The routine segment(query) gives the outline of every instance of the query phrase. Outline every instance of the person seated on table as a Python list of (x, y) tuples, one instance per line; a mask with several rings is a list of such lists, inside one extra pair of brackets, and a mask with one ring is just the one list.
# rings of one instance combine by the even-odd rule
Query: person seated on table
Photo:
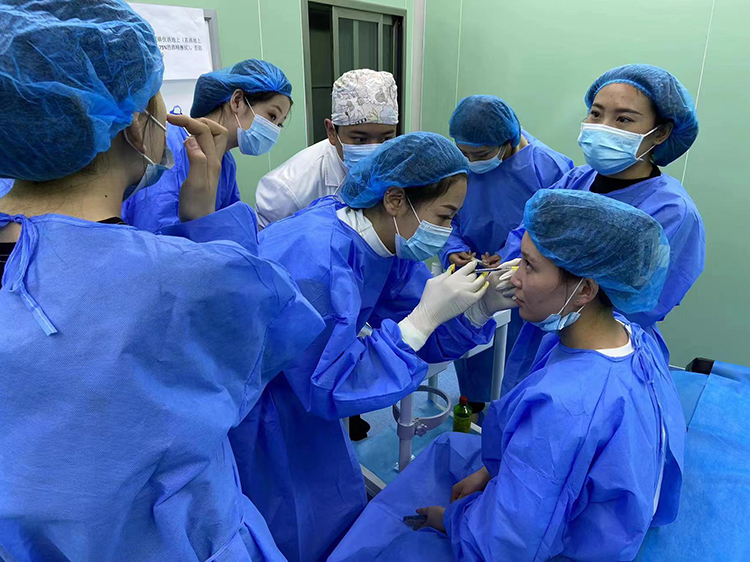
[[(481, 436), (454, 433), (441, 436), (371, 503), (329, 560), (392, 560), (397, 553), (407, 560), (546, 560), (558, 557), (577, 560), (632, 560), (650, 526), (666, 525), (676, 518), (681, 490), (685, 427), (680, 400), (656, 340), (612, 308), (633, 313), (651, 308), (658, 299), (669, 267), (669, 246), (659, 222), (634, 207), (597, 194), (567, 190), (540, 190), (527, 202), (524, 217), (527, 230), (522, 243), (522, 261), (511, 281), (522, 318), (545, 329), (559, 331), (559, 341), (535, 366), (533, 373), (501, 400), (491, 403)], [(411, 532), (399, 519), (418, 510), (430, 531)]]

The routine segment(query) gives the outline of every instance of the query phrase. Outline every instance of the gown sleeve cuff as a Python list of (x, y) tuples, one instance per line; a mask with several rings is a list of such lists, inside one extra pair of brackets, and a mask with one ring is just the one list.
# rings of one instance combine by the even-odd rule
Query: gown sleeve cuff
[(398, 323), (401, 335), (403, 341), (416, 352), (420, 350), (425, 344), (429, 338), (429, 335), (425, 335), (421, 330), (417, 329), (408, 317)]
[(470, 307), (464, 314), (464, 315), (471, 323), (475, 328), (481, 328), (494, 317), (492, 314), (488, 314), (483, 303), (480, 301)]
[(186, 238), (195, 242), (202, 243), (222, 240), (235, 242), (257, 256), (258, 243), (257, 232), (257, 223), (254, 211), (244, 203), (238, 202), (203, 217), (194, 220), (165, 227), (161, 229), (159, 233), (165, 235)]

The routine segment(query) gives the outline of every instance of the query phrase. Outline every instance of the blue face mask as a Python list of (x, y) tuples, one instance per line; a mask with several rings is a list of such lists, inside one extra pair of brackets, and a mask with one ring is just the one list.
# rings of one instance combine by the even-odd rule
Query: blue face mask
[(355, 165), (378, 149), (381, 145), (380, 143), (372, 144), (355, 145), (343, 143), (337, 135), (337, 137), (342, 146), (343, 152), (343, 162), (347, 170), (351, 170)]
[(585, 305), (577, 311), (573, 312), (561, 317), (562, 312), (572, 299), (583, 282), (584, 279), (582, 278), (576, 288), (560, 310), (559, 313), (550, 315), (544, 320), (540, 322), (533, 322), (531, 323), (545, 332), (558, 332), (568, 327), (576, 322), (580, 317), (580, 313), (585, 307)]
[(506, 149), (501, 150), (498, 154), (487, 160), (484, 160), (469, 162), (469, 167), (472, 172), (478, 174), (485, 174), (497, 168), (501, 163)]
[(445, 245), (452, 232), (452, 228), (438, 226), (428, 222), (420, 220), (410, 201), (406, 198), (415, 216), (420, 223), (416, 231), (408, 240), (403, 238), (400, 234), (395, 217), (393, 218), (396, 231), (396, 255), (400, 258), (420, 262), (436, 255)]
[[(165, 145), (160, 163), (155, 163), (146, 155), (137, 150), (133, 145), (129, 139), (126, 130), (125, 135), (126, 142), (135, 150), (140, 153), (147, 162), (147, 166), (141, 179), (138, 183), (130, 186), (126, 189), (123, 195), (123, 202), (131, 197), (139, 191), (155, 184), (159, 181), (165, 172), (174, 166), (174, 159), (173, 154), (169, 147)], [(150, 119), (166, 132), (166, 127), (150, 114), (146, 112)]]
[(276, 125), (264, 117), (255, 113), (246, 98), (245, 100), (253, 113), (254, 119), (251, 125), (247, 130), (243, 129), (236, 114), (235, 115), (238, 124), (237, 135), (239, 148), (241, 153), (247, 155), (259, 156), (270, 151), (279, 139), (280, 133), (280, 127)]
[(636, 163), (643, 160), (643, 158), (655, 145), (641, 155), (637, 155), (643, 139), (658, 129), (657, 127), (645, 134), (641, 134), (630, 132), (600, 124), (582, 123), (578, 143), (582, 150), (588, 165), (601, 174), (607, 176), (620, 173)]

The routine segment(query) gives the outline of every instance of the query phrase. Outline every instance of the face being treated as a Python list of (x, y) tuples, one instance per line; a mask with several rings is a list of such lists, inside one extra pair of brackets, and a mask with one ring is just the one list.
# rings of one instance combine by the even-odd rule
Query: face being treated
[[(516, 288), (516, 300), (519, 306), (519, 313), (524, 320), (531, 322), (540, 322), (546, 319), (550, 314), (557, 314), (575, 290), (577, 282), (573, 281), (569, 282), (564, 281), (561, 270), (554, 263), (539, 252), (527, 232), (522, 239), (521, 249), (522, 259), (511, 281)], [(561, 313), (564, 315), (581, 307), (576, 305), (574, 297)]]

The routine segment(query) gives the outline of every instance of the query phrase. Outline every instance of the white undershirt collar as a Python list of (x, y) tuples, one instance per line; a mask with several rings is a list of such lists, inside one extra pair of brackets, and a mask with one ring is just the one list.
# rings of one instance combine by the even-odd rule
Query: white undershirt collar
[(383, 243), (375, 230), (373, 225), (369, 219), (365, 217), (362, 209), (353, 209), (349, 207), (341, 207), (336, 213), (338, 218), (357, 232), (370, 247), (381, 257), (393, 257), (393, 255)]
[(603, 349), (596, 349), (597, 352), (612, 358), (617, 358), (624, 357), (634, 352), (634, 348), (632, 344), (632, 332), (630, 326), (624, 324), (618, 320), (618, 321), (625, 329), (629, 336), (628, 342), (623, 346), (615, 348)]

